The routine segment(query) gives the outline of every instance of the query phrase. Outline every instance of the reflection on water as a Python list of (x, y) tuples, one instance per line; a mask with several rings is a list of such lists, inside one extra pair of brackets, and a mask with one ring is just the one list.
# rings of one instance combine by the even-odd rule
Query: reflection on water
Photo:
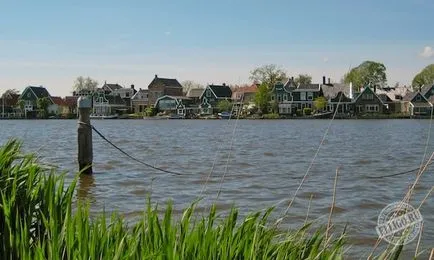
[[(324, 132), (328, 125), (329, 120), (239, 121), (234, 136), (232, 136), (235, 121), (207, 120), (99, 120), (92, 123), (110, 140), (132, 155), (153, 165), (185, 174), (184, 176), (175, 176), (149, 169), (126, 158), (100, 138), (94, 134), (94, 176), (81, 175), (77, 183), (77, 199), (90, 201), (93, 211), (118, 211), (131, 220), (135, 219), (145, 207), (149, 195), (154, 203), (164, 204), (169, 199), (174, 201), (175, 212), (179, 212), (199, 197), (203, 197), (198, 206), (199, 210), (206, 211), (214, 200), (220, 188), (221, 178), (225, 176), (218, 203), (219, 208), (227, 210), (235, 204), (244, 215), (248, 211), (264, 209), (283, 201), (277, 206), (276, 215), (284, 211), (312, 160)], [(368, 177), (392, 174), (417, 168), (422, 158), (429, 128), (429, 120), (336, 120), (333, 124), (306, 181), (289, 211), (288, 224), (299, 225), (305, 220), (310, 200), (309, 219), (326, 222), (332, 199), (333, 184), (336, 168), (340, 168), (336, 194), (336, 205), (333, 220), (337, 228), (348, 224), (348, 231), (354, 244), (350, 251), (356, 254), (368, 251), (377, 237), (375, 227), (378, 215), (383, 207), (401, 198), (415, 178), (415, 174), (411, 174), (381, 179), (373, 179)], [(68, 171), (67, 180), (72, 181), (77, 170), (76, 151), (77, 122), (73, 120), (2, 120), (1, 125), (0, 143), (5, 142), (10, 136), (23, 138), (25, 151), (36, 152), (43, 161)], [(421, 247), (426, 248), (434, 244), (434, 202), (430, 197), (421, 210), (425, 223)], [(418, 204), (434, 183), (430, 167), (415, 190), (414, 204)], [(430, 140), (428, 155), (433, 152), (434, 137)]]

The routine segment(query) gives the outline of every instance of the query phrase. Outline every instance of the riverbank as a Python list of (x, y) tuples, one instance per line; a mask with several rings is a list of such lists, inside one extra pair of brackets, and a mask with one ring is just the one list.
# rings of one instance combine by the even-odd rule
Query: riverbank
[[(76, 201), (75, 196), (75, 185), (79, 176), (69, 185), (64, 185), (64, 177), (57, 175), (51, 170), (41, 164), (31, 155), (22, 156), (21, 145), (18, 141), (12, 140), (0, 147), (0, 190), (0, 248), (0, 259), (9, 259), (167, 259), (342, 259), (349, 244), (346, 244), (345, 233), (340, 233), (331, 228), (324, 227), (314, 228), (310, 223), (302, 222), (299, 229), (288, 231), (281, 231), (278, 227), (279, 221), (271, 221), (272, 209), (252, 213), (243, 219), (239, 219), (237, 209), (233, 208), (228, 212), (218, 211), (215, 205), (211, 205), (205, 217), (198, 215), (195, 209), (197, 203), (193, 203), (183, 211), (181, 218), (175, 218), (170, 201), (163, 211), (149, 200), (140, 220), (130, 228), (120, 215), (113, 214), (109, 221), (105, 214), (91, 217), (85, 201)], [(380, 258), (398, 257), (403, 247), (399, 246), (385, 251)]]

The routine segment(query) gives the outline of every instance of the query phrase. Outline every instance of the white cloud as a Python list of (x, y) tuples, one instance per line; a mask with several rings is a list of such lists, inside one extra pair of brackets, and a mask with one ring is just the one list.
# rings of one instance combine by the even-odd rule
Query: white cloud
[(428, 58), (434, 57), (434, 51), (432, 47), (430, 46), (425, 46), (422, 52), (419, 54), (421, 57)]

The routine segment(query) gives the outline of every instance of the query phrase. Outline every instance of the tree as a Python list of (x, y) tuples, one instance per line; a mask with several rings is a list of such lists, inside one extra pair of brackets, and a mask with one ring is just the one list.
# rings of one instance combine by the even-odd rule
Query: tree
[(74, 82), (73, 89), (78, 92), (86, 91), (91, 92), (92, 92), (96, 91), (98, 84), (98, 82), (89, 77), (85, 78), (81, 76), (78, 76)]
[(220, 112), (230, 112), (232, 109), (232, 103), (230, 101), (226, 100), (222, 100), (217, 103), (217, 107)]
[(181, 83), (181, 84), (183, 87), (183, 93), (186, 94), (187, 94), (190, 89), (199, 88), (203, 88), (205, 87), (201, 84), (190, 80), (186, 80)]
[(319, 96), (321, 97), (317, 97), (314, 101), (314, 106), (316, 110), (321, 111), (325, 109), (327, 105), (327, 99), (323, 96)]
[(254, 69), (251, 73), (250, 79), (257, 82), (261, 84), (265, 84), (266, 87), (270, 89), (277, 83), (281, 81), (286, 81), (287, 77), (285, 71), (274, 64), (270, 64), (268, 65), (264, 65), (260, 67)]
[(48, 108), (50, 104), (50, 100), (46, 97), (42, 97), (44, 98), (38, 98), (37, 101), (37, 106), (40, 111), (40, 117), (45, 119), (48, 113)]
[(10, 89), (6, 90), (2, 95), (2, 98), (8, 98), (8, 96), (14, 95), (18, 95), (19, 93), (19, 91), (15, 89)]
[(362, 87), (367, 85), (380, 87), (384, 87), (387, 82), (386, 72), (386, 68), (384, 64), (378, 62), (370, 61), (365, 61), (356, 67), (351, 69), (350, 71), (344, 75), (344, 83), (348, 83), (352, 82), (354, 87), (358, 90)]
[(261, 113), (268, 111), (269, 101), (270, 97), (270, 93), (267, 84), (263, 83), (264, 84), (261, 84), (257, 91), (255, 95), (254, 101), (260, 112)]
[(424, 69), (415, 76), (412, 82), (412, 86), (415, 87), (419, 87), (423, 85), (425, 85), (434, 84), (434, 64), (433, 64), (426, 66)]
[(294, 79), (295, 84), (298, 85), (298, 84), (303, 85), (307, 85), (312, 83), (312, 77), (310, 75), (306, 74), (299, 74), (299, 76)]

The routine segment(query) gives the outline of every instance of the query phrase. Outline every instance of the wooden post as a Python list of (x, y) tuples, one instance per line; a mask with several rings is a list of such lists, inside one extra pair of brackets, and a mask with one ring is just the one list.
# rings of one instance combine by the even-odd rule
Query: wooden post
[(92, 138), (92, 130), (90, 122), (90, 113), (92, 105), (92, 100), (88, 97), (79, 97), (77, 103), (78, 110), (79, 114), (78, 131), (78, 156), (79, 170), (86, 174), (92, 174), (93, 149)]

